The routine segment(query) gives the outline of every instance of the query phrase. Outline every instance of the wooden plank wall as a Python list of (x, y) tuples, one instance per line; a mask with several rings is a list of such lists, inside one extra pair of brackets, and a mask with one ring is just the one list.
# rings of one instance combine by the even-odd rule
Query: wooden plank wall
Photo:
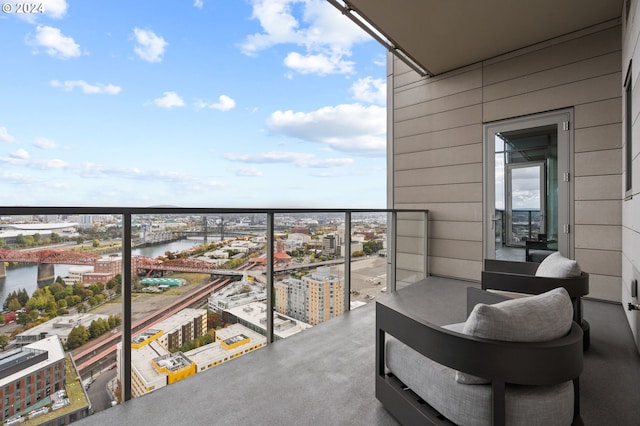
[[(591, 274), (591, 296), (611, 300), (620, 300), (622, 227), (621, 196), (622, 151), (621, 102), (621, 28), (619, 23), (613, 22), (566, 37), (547, 42), (432, 78), (421, 78), (398, 60), (394, 60), (390, 82), (393, 86), (393, 130), (392, 196), (395, 208), (425, 208), (430, 210), (429, 239), (429, 270), (430, 274), (479, 281), (483, 257), (482, 224), (483, 160), (483, 123), (559, 109), (574, 108), (575, 254), (580, 265)], [(398, 240), (399, 252), (403, 243)]]

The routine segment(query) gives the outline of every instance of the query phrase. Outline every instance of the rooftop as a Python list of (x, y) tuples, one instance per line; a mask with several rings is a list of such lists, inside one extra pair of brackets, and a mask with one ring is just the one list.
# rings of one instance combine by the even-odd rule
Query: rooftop
[[(266, 326), (266, 303), (257, 301), (227, 309), (227, 311), (236, 317), (255, 327), (253, 328), (265, 330)], [(298, 333), (301, 331), (312, 327), (311, 325), (277, 312), (274, 312), (274, 334), (279, 338), (286, 338)]]
[[(51, 336), (28, 345), (14, 353), (14, 351), (10, 351), (8, 356), (3, 356), (1, 363), (10, 374), (0, 379), (0, 388), (7, 383), (11, 383), (19, 377), (23, 377), (54, 363), (64, 359), (65, 355), (62, 345), (58, 336)], [(11, 366), (17, 363), (24, 363), (36, 357), (37, 362), (15, 371), (11, 370)], [(23, 356), (27, 351), (35, 356), (28, 355)], [(40, 357), (43, 353), (47, 356)]]

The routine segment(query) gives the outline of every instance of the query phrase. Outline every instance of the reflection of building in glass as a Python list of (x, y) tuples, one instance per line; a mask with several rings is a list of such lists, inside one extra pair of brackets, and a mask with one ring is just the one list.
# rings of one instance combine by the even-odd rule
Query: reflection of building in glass
[(344, 284), (342, 278), (331, 274), (329, 267), (321, 267), (309, 275), (304, 276), (300, 279), (290, 278), (275, 285), (276, 297), (276, 311), (310, 324), (315, 325), (341, 314), (344, 312)]

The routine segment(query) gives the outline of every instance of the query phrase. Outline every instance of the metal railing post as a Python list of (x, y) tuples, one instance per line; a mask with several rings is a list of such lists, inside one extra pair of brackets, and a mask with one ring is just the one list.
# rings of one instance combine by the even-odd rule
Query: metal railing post
[(132, 319), (132, 309), (131, 305), (132, 289), (131, 281), (132, 273), (132, 216), (129, 212), (122, 215), (124, 232), (122, 248), (123, 252), (123, 271), (121, 279), (122, 309), (122, 338), (121, 342), (122, 346), (122, 355), (120, 385), (122, 401), (127, 401), (132, 398), (131, 385), (131, 365), (132, 359), (131, 355)]
[(345, 260), (344, 269), (344, 311), (346, 312), (350, 310), (351, 269), (351, 225), (352, 213), (349, 211), (345, 211), (345, 252), (344, 256)]
[(397, 231), (397, 213), (395, 210), (391, 212), (391, 219), (387, 230), (388, 234), (392, 236), (392, 238), (387, 238), (387, 262), (389, 266), (388, 274), (387, 291), (390, 293), (395, 292), (397, 288), (396, 283), (396, 263)]
[(424, 278), (426, 279), (429, 275), (429, 271), (428, 250), (428, 238), (429, 222), (428, 211), (425, 211), (423, 216), (424, 224), (424, 270), (425, 274)]
[(267, 290), (267, 303), (266, 332), (267, 344), (273, 343), (274, 339), (274, 305), (275, 301), (274, 280), (274, 212), (267, 212), (266, 259), (266, 268)]

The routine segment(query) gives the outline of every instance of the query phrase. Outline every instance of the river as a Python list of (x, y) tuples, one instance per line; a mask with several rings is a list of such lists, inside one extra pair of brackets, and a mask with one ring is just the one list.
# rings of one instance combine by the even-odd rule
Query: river
[[(37, 265), (23, 265), (16, 267), (7, 267), (6, 278), (0, 278), (0, 310), (8, 294), (15, 291), (25, 288), (30, 296), (38, 286), (37, 279)], [(148, 257), (155, 257), (163, 255), (168, 251), (175, 252), (183, 251), (204, 243), (203, 238), (189, 238), (165, 244), (140, 248), (132, 250), (132, 255), (140, 255)], [(55, 276), (67, 276), (69, 269), (74, 265), (55, 265)], [(208, 237), (208, 242), (214, 241), (212, 237)]]

